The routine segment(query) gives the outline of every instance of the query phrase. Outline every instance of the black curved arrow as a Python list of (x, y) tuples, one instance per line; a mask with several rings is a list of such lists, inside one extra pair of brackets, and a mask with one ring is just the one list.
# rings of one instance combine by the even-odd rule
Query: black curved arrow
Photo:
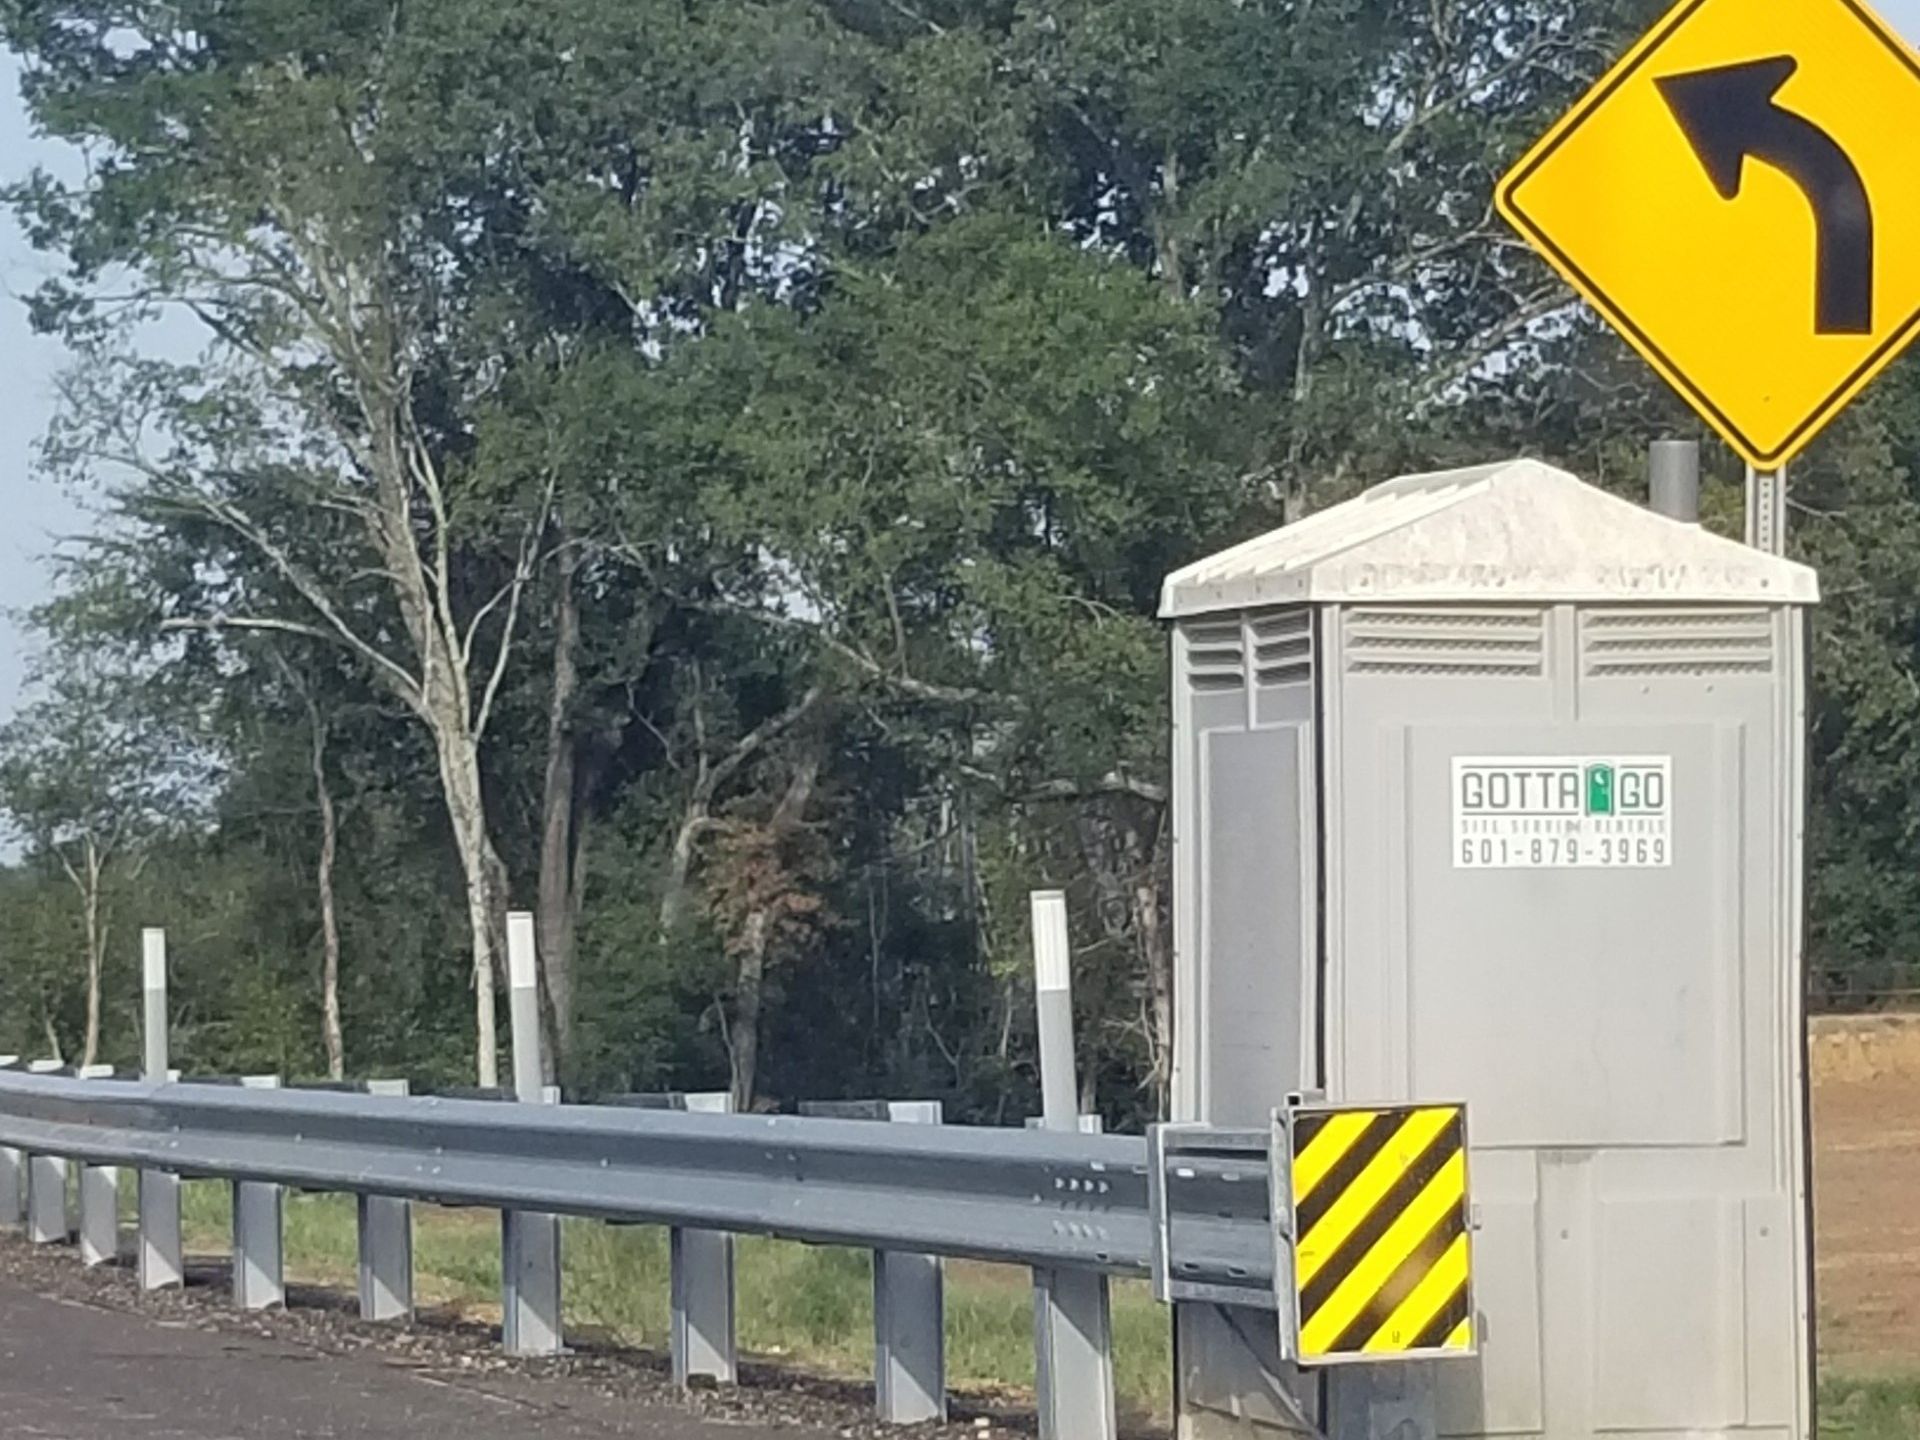
[(1799, 66), (1794, 58), (1783, 56), (1658, 79), (1656, 84), (1721, 197), (1732, 201), (1741, 191), (1745, 160), (1750, 156), (1783, 172), (1803, 190), (1812, 206), (1816, 224), (1816, 334), (1864, 334), (1872, 331), (1874, 276), (1873, 215), (1865, 185), (1851, 159), (1829, 134), (1803, 117), (1781, 108), (1773, 97)]

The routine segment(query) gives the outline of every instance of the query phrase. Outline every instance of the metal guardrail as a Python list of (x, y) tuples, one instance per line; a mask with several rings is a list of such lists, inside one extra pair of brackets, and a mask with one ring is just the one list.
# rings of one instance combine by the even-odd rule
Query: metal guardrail
[(601, 1106), (515, 1106), (468, 1100), (73, 1078), (0, 1072), (0, 1146), (92, 1164), (518, 1211), (533, 1211), (1136, 1276), (1152, 1275), (1160, 1243), (1180, 1280), (1260, 1302), (1273, 1291), (1273, 1247), (1266, 1168), (1196, 1154), (1164, 1186), (1166, 1214), (1157, 1220), (1147, 1139), (1132, 1137), (940, 1126), (881, 1126), (849, 1120), (674, 1113)]
[[(566, 1105), (543, 1085), (533, 917), (511, 914), (507, 930), (515, 1080), (514, 1091), (411, 1096), (404, 1081), (281, 1090), (277, 1078), (185, 1080), (169, 1066), (166, 935), (143, 931), (143, 1080), (0, 1058), (0, 1226), (26, 1222), (31, 1241), (68, 1241), (67, 1165), (80, 1164), (82, 1258), (95, 1265), (118, 1256), (118, 1168), (138, 1171), (138, 1278), (143, 1291), (182, 1284), (181, 1178), (225, 1180), (232, 1196), (234, 1303), (248, 1310), (283, 1305), (284, 1188), (357, 1196), (361, 1317), (372, 1322), (403, 1320), (413, 1314), (412, 1201), (498, 1209), (502, 1215), (502, 1344), (515, 1355), (551, 1355), (563, 1348), (560, 1215), (670, 1227), (671, 1349), (676, 1381), (730, 1384), (737, 1374), (733, 1235), (754, 1234), (874, 1252), (876, 1399), (882, 1420), (905, 1424), (945, 1417), (941, 1256), (1023, 1265), (1034, 1271), (1036, 1392), (1041, 1440), (1115, 1440), (1109, 1276), (1149, 1276), (1160, 1300), (1274, 1308), (1281, 1245), (1272, 1197), (1283, 1182), (1271, 1133), (1168, 1126), (1146, 1138), (1098, 1135), (1075, 1127), (1070, 1011), (1056, 1002), (1041, 1013), (1048, 1129), (947, 1128), (927, 1103), (826, 1107), (816, 1117), (733, 1116), (726, 1096), (630, 1097), (598, 1105)], [(1056, 987), (1064, 973), (1065, 917), (1056, 895), (1035, 895), (1036, 955), (1047, 950)]]
[[(877, 1400), (883, 1419), (907, 1424), (945, 1415), (940, 1255), (1031, 1266), (1040, 1304), (1061, 1275), (1150, 1277), (1159, 1298), (1273, 1308), (1276, 1243), (1269, 1134), (1166, 1126), (1145, 1138), (1059, 1131), (872, 1123), (879, 1107), (829, 1109), (829, 1117), (739, 1116), (690, 1108), (500, 1103), (491, 1099), (411, 1094), (390, 1081), (373, 1093), (23, 1071), (0, 1059), (0, 1224), (18, 1223), (24, 1200), (36, 1243), (66, 1240), (66, 1164), (100, 1178), (123, 1166), (141, 1172), (143, 1288), (180, 1283), (177, 1188), (180, 1178), (226, 1180), (233, 1194), (235, 1303), (250, 1310), (282, 1305), (282, 1187), (358, 1196), (362, 1316), (403, 1320), (412, 1310), (410, 1201), (500, 1209), (503, 1217), (503, 1298), (511, 1315), (518, 1288), (536, 1291), (537, 1344), (507, 1324), (502, 1341), (517, 1354), (551, 1354), (560, 1347), (559, 1241), (515, 1270), (513, 1237), (562, 1215), (673, 1227), (674, 1374), (729, 1384), (734, 1375), (732, 1234), (750, 1234), (875, 1251)], [(1111, 1440), (1112, 1422), (1110, 1353), (1104, 1324), (1085, 1338), (1101, 1362), (1091, 1382), (1036, 1339), (1044, 1440)], [(81, 1228), (101, 1264), (114, 1253), (111, 1185), (83, 1186)], [(889, 1117), (938, 1121), (931, 1106), (886, 1107)]]

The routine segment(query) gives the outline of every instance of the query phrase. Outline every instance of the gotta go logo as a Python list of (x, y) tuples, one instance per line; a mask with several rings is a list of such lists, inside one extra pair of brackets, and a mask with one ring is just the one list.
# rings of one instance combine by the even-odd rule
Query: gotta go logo
[(1460, 756), (1453, 759), (1453, 862), (1456, 868), (1496, 869), (1591, 868), (1664, 868), (1672, 865), (1672, 757), (1612, 755), (1572, 756)]
[(1665, 760), (1593, 759), (1464, 761), (1459, 772), (1459, 809), (1464, 815), (1509, 816), (1561, 819), (1647, 818), (1666, 815), (1669, 801), (1669, 765)]

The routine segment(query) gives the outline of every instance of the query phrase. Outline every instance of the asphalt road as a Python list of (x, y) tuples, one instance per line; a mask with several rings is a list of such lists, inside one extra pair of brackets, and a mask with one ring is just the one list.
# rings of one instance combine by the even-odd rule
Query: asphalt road
[(800, 1440), (822, 1432), (713, 1423), (680, 1412), (600, 1395), (587, 1387), (507, 1375), (469, 1378), (381, 1359), (377, 1353), (323, 1354), (283, 1339), (233, 1334), (42, 1296), (0, 1279), (0, 1432), (9, 1440), (351, 1440), (601, 1440)]

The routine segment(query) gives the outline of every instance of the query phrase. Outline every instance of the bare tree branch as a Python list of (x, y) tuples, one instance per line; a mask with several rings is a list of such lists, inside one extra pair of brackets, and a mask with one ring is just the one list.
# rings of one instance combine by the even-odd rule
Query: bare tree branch
[(471, 732), (476, 742), (484, 736), (514, 647), (519, 615), (525, 591), (534, 573), (539, 544), (549, 525), (557, 486), (557, 471), (549, 471), (539, 512), (523, 532), (507, 610), (493, 664)]
[(269, 537), (229, 503), (188, 491), (175, 491), (173, 502), (207, 517), (239, 536), (260, 553), (326, 622), (326, 631), (287, 621), (268, 622), (258, 616), (241, 626), (230, 618), (214, 617), (235, 628), (278, 629), (292, 633), (322, 634), (323, 638), (333, 638), (364, 660), (411, 706), (417, 709), (425, 703), (421, 682), (408, 670), (364, 638), (346, 620), (323, 587)]
[(1428, 375), (1414, 390), (1408, 408), (1417, 412), (1440, 400), (1452, 386), (1465, 379), (1501, 349), (1505, 344), (1537, 321), (1577, 303), (1574, 296), (1558, 282), (1522, 303), (1503, 321), (1480, 334), (1469, 348), (1450, 364)]
[(804, 718), (824, 697), (824, 689), (817, 684), (810, 687), (799, 699), (782, 711), (766, 720), (739, 740), (723, 758), (702, 776), (700, 783), (708, 800), (757, 753)]
[(702, 607), (741, 616), (772, 628), (810, 635), (832, 653), (848, 661), (867, 674), (908, 695), (942, 703), (964, 705), (996, 698), (981, 689), (948, 686), (919, 679), (904, 671), (894, 669), (835, 635), (824, 625), (733, 602), (710, 602)]

